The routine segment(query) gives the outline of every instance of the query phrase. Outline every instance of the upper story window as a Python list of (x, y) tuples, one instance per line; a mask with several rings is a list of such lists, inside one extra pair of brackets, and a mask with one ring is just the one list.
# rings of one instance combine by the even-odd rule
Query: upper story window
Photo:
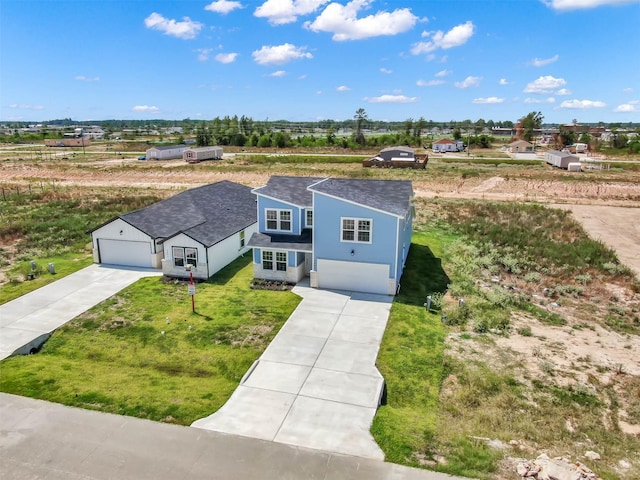
[(310, 228), (311, 227), (313, 226), (313, 211), (312, 209), (308, 209), (306, 210), (305, 223), (306, 227)]
[(372, 221), (371, 219), (351, 218), (343, 218), (341, 220), (341, 240), (344, 242), (371, 243), (371, 233)]
[(245, 231), (243, 230), (241, 231), (240, 232), (240, 248), (244, 248), (245, 246)]
[(267, 230), (277, 230), (289, 232), (292, 231), (292, 225), (291, 221), (292, 215), (292, 210), (269, 209), (265, 209), (266, 227)]

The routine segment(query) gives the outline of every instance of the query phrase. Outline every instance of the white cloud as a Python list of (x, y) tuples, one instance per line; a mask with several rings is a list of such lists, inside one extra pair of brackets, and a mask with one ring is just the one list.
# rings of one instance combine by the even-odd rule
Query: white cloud
[(573, 109), (581, 109), (600, 108), (607, 107), (605, 103), (600, 101), (584, 100), (579, 100), (576, 99), (572, 100), (565, 101), (560, 104), (560, 108)]
[(297, 59), (309, 59), (314, 58), (312, 54), (305, 51), (307, 47), (298, 47), (288, 43), (275, 46), (264, 46), (259, 50), (254, 51), (252, 54), (255, 62), (261, 65), (284, 64)]
[(501, 78), (498, 83), (503, 86), (508, 85), (509, 83), (506, 78)]
[(336, 90), (342, 92), (349, 91), (352, 89), (344, 85), (341, 86), (337, 87)]
[(391, 12), (385, 11), (379, 11), (374, 14), (361, 18), (357, 16), (360, 10), (369, 6), (372, 0), (353, 0), (345, 5), (331, 2), (313, 22), (305, 22), (304, 27), (315, 32), (327, 32), (333, 34), (332, 39), (336, 41), (357, 40), (380, 36), (387, 36), (399, 34), (409, 30), (414, 27), (418, 19), (408, 8), (397, 9)]
[(427, 81), (423, 80), (418, 80), (416, 83), (417, 86), (423, 87), (427, 87), (441, 85), (447, 82), (443, 81), (445, 80), (441, 80), (435, 79), (437, 80), (431, 80)]
[(90, 82), (95, 82), (100, 80), (100, 78), (98, 77), (87, 77), (83, 75), (79, 75), (75, 77), (75, 80), (79, 81)]
[(565, 88), (563, 88), (556, 91), (555, 94), (561, 96), (567, 96), (572, 94), (573, 93), (569, 90)]
[(559, 59), (559, 55), (557, 54), (553, 56), (553, 57), (545, 59), (541, 59), (535, 58), (529, 62), (529, 64), (538, 67), (546, 66), (547, 65), (555, 62)]
[(440, 78), (450, 75), (453, 72), (445, 69), (440, 71), (435, 74), (435, 77)]
[(228, 64), (233, 62), (237, 59), (238, 53), (220, 53), (215, 56), (215, 60), (219, 62), (224, 64)]
[(267, 76), (274, 77), (283, 77), (286, 75), (286, 71), (282, 70), (278, 70), (278, 71), (273, 72)]
[(524, 103), (529, 104), (547, 104), (555, 103), (555, 100), (556, 101), (554, 97), (549, 97), (545, 99), (531, 98), (526, 98), (524, 99)]
[(464, 89), (472, 87), (476, 87), (479, 86), (480, 80), (483, 78), (481, 77), (468, 76), (464, 81), (460, 82), (456, 82), (455, 81), (454, 86), (458, 88)]
[(392, 70), (384, 68), (380, 68), (380, 72), (386, 74), (391, 74), (392, 72)]
[(428, 41), (415, 43), (410, 53), (417, 55), (430, 52), (439, 49), (447, 49), (464, 45), (471, 37), (474, 33), (475, 27), (471, 21), (467, 21), (466, 23), (458, 25), (454, 27), (446, 33), (441, 31), (433, 32), (424, 32), (423, 36), (432, 38)]
[(632, 93), (634, 91), (633, 88), (629, 87), (625, 88), (623, 90), (624, 93)]
[(44, 106), (40, 105), (20, 104), (10, 104), (8, 108), (15, 109), (34, 110), (38, 111), (44, 109)]
[(243, 8), (242, 4), (236, 1), (222, 0), (217, 0), (205, 6), (205, 10), (225, 15), (229, 13), (234, 10)]
[(567, 10), (586, 9), (593, 8), (605, 5), (620, 5), (632, 3), (638, 3), (640, 0), (542, 0), (549, 7), (555, 10), (565, 11)]
[(622, 104), (617, 106), (614, 110), (614, 112), (621, 112), (625, 113), (634, 112), (640, 112), (640, 101), (629, 101), (628, 103)]
[(144, 22), (147, 28), (160, 31), (167, 35), (176, 37), (182, 39), (191, 39), (195, 38), (203, 27), (201, 23), (192, 20), (188, 17), (183, 17), (183, 21), (177, 21), (173, 19), (168, 19), (159, 14), (154, 12), (145, 19)]
[(413, 103), (418, 101), (418, 97), (408, 97), (404, 95), (391, 95), (385, 94), (387, 95), (383, 95), (375, 97), (365, 97), (363, 100), (369, 103)]
[(197, 58), (198, 61), (204, 62), (208, 60), (213, 49), (209, 48), (202, 48), (194, 50), (198, 53)]
[(504, 98), (492, 97), (488, 97), (484, 98), (477, 98), (473, 99), (472, 103), (477, 104), (499, 104), (504, 102), (505, 100)]
[(132, 108), (133, 111), (138, 112), (144, 112), (154, 114), (159, 113), (159, 108), (155, 106), (141, 105), (137, 105)]
[(320, 7), (330, 0), (267, 0), (254, 11), (254, 16), (261, 18), (266, 18), (271, 25), (281, 25), (295, 22), (298, 16), (307, 15), (314, 12)]
[(566, 81), (561, 78), (556, 78), (552, 76), (548, 75), (549, 76), (542, 76), (527, 85), (524, 90), (525, 93), (545, 94), (549, 94), (566, 85)]

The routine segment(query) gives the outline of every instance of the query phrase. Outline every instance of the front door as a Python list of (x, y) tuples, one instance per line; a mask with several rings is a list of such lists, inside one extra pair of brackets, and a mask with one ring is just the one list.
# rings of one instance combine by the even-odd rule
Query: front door
[(309, 276), (311, 271), (313, 262), (312, 259), (312, 253), (305, 253), (305, 257), (304, 274), (305, 276)]

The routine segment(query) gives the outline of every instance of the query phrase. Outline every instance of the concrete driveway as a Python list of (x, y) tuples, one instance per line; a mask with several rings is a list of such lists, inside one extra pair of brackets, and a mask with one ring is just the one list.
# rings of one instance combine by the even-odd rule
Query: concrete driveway
[(0, 306), (0, 360), (15, 354), (25, 354), (38, 347), (58, 328), (85, 311), (143, 277), (162, 275), (161, 270), (108, 266), (94, 264), (81, 270)]
[(371, 436), (369, 430), (381, 398), (384, 382), (375, 365), (380, 343), (385, 330), (393, 297), (389, 296), (311, 289), (306, 285), (297, 285), (293, 291), (304, 298), (260, 358), (245, 375), (241, 383), (224, 406), (214, 414), (194, 422), (191, 426), (200, 428), (298, 446), (379, 460), (384, 460), (384, 455)]

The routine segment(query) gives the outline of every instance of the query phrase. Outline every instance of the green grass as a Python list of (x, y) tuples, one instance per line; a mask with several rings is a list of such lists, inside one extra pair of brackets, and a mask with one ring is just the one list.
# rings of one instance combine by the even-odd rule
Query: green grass
[(416, 233), (414, 237), (401, 283), (402, 287), (392, 306), (391, 314), (378, 357), (377, 364), (386, 381), (387, 389), (387, 404), (380, 407), (373, 423), (372, 430), (374, 437), (385, 453), (387, 460), (398, 463), (418, 465), (413, 453), (429, 451), (436, 431), (439, 387), (442, 374), (442, 363), (445, 331), (438, 313), (427, 313), (424, 304), (427, 294), (446, 291), (448, 279), (433, 251), (439, 252), (441, 239), (431, 235)]
[[(24, 280), (31, 271), (30, 262), (25, 260), (14, 265), (7, 273), (9, 280), (0, 290), (0, 305), (17, 298), (36, 289), (53, 282), (76, 271), (89, 265), (93, 262), (92, 256), (88, 253), (69, 252), (58, 255), (36, 259), (36, 268), (37, 276), (32, 280)], [(53, 263), (55, 270), (55, 274), (51, 274), (48, 270), (48, 263)]]
[(0, 362), (0, 389), (6, 392), (79, 407), (185, 425), (212, 413), (222, 406), (237, 386), (242, 376), (261, 353), (299, 302), (299, 297), (290, 292), (275, 292), (249, 289), (253, 268), (248, 256), (237, 260), (207, 282), (197, 285), (196, 314), (192, 313), (186, 285), (161, 282), (158, 277), (145, 278), (81, 315), (57, 331), (36, 355), (12, 357)]
[(460, 157), (452, 158), (440, 158), (434, 159), (434, 162), (439, 162), (447, 164), (460, 164), (481, 165), (502, 166), (500, 165), (523, 166), (542, 166), (545, 162), (541, 160), (525, 160), (506, 158), (464, 158)]

